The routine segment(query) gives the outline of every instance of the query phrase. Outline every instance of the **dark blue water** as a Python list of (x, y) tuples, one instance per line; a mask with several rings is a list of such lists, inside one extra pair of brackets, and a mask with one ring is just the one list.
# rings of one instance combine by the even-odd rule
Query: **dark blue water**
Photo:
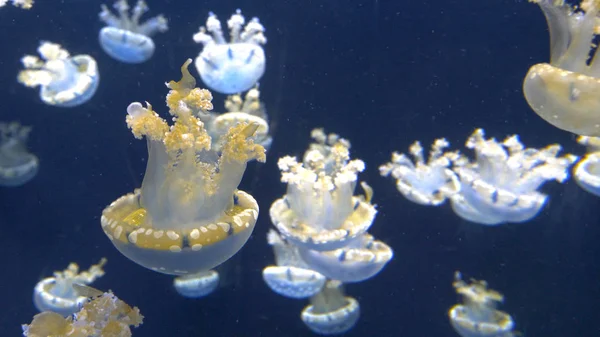
[[(416, 139), (428, 145), (434, 138), (445, 137), (458, 149), (476, 126), (499, 138), (516, 133), (529, 146), (537, 147), (556, 142), (579, 154), (584, 152), (572, 135), (552, 127), (531, 111), (522, 95), (521, 82), (531, 64), (547, 61), (549, 56), (546, 24), (539, 7), (522, 1), (323, 1), (219, 1), (149, 0), (150, 14), (164, 13), (169, 19), (170, 31), (156, 36), (157, 51), (151, 60), (138, 66), (119, 63), (104, 54), (97, 43), (99, 2), (84, 0), (38, 0), (30, 12), (9, 7), (0, 9), (0, 121), (16, 120), (33, 127), (28, 147), (40, 157), (40, 173), (22, 188), (0, 188), (0, 336), (20, 336), (20, 323), (28, 323), (36, 312), (31, 299), (34, 283), (76, 260), (83, 268), (107, 256), (106, 274), (93, 287), (112, 290), (123, 300), (139, 307), (147, 319), (133, 336), (310, 336), (298, 315), (307, 302), (287, 299), (272, 293), (262, 281), (261, 270), (274, 259), (264, 237), (269, 227), (268, 206), (285, 192), (275, 160), (286, 154), (301, 155), (308, 143), (310, 129), (321, 126), (352, 141), (352, 155), (365, 161), (368, 169), (360, 176), (374, 188), (379, 212), (371, 232), (395, 249), (395, 259), (374, 279), (346, 286), (347, 293), (361, 302), (362, 318), (348, 336), (457, 336), (448, 322), (447, 310), (459, 300), (451, 285), (454, 270), (484, 280), (507, 296), (503, 309), (514, 316), (519, 330), (532, 337), (597, 336), (600, 290), (599, 199), (581, 190), (573, 181), (560, 185), (551, 182), (543, 188), (552, 198), (538, 217), (526, 224), (485, 227), (462, 221), (448, 207), (425, 208), (406, 201), (396, 190), (392, 180), (380, 177), (376, 167), (387, 161), (392, 150), (403, 151)], [(195, 301), (180, 297), (171, 286), (172, 278), (144, 269), (119, 254), (101, 230), (99, 218), (104, 206), (140, 185), (147, 156), (145, 142), (134, 139), (124, 123), (128, 103), (147, 100), (164, 113), (165, 81), (179, 78), (179, 68), (186, 58), (195, 58), (201, 49), (191, 38), (211, 10), (224, 19), (239, 7), (248, 16), (258, 16), (267, 30), (267, 69), (260, 88), (273, 124), (274, 142), (265, 165), (250, 164), (240, 188), (254, 194), (262, 210), (253, 236), (236, 258), (231, 282), (207, 298)], [(71, 109), (59, 109), (42, 104), (35, 91), (16, 82), (21, 56), (34, 53), (41, 39), (60, 43), (73, 54), (86, 53), (97, 59), (102, 79), (97, 93), (87, 104)], [(216, 95), (217, 105), (225, 97)]]

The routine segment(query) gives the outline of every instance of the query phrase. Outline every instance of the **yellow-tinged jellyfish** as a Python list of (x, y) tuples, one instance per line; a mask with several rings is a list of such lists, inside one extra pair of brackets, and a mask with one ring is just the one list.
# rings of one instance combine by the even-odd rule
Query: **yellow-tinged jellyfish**
[(31, 324), (22, 324), (23, 336), (28, 337), (47, 337), (51, 336), (72, 337), (132, 337), (130, 326), (137, 327), (143, 323), (143, 317), (137, 307), (132, 307), (118, 298), (111, 291), (104, 293), (91, 287), (79, 286), (76, 283), (76, 287), (85, 300), (75, 314), (66, 318), (61, 315), (51, 311), (45, 311), (34, 316)]
[(95, 94), (100, 79), (96, 62), (90, 55), (78, 55), (72, 56), (58, 44), (43, 41), (37, 51), (43, 59), (30, 55), (26, 55), (20, 60), (25, 68), (18, 75), (18, 81), (28, 87), (35, 87), (40, 86), (40, 97), (45, 104), (61, 107), (73, 107), (85, 103)]
[(494, 138), (486, 139), (483, 129), (476, 129), (465, 144), (468, 149), (474, 150), (476, 160), (472, 161), (463, 155), (454, 161), (454, 171), (460, 179), (461, 185), (460, 192), (450, 196), (452, 207), (456, 214), (469, 221), (487, 225), (497, 225), (505, 223), (519, 223), (528, 221), (537, 215), (546, 202), (548, 197), (537, 190), (547, 181), (552, 180), (563, 183), (569, 176), (569, 167), (578, 159), (575, 155), (567, 154), (558, 158), (561, 146), (557, 144), (549, 145), (543, 149), (527, 148), (520, 142), (518, 135), (509, 136), (502, 142), (498, 142)]
[(0, 186), (19, 186), (29, 181), (37, 174), (39, 166), (39, 160), (35, 155), (27, 151), (26, 144), (31, 127), (22, 126), (17, 122), (0, 123)]
[(543, 63), (532, 66), (525, 78), (523, 85), (524, 94), (529, 104), (535, 112), (548, 122), (557, 127), (580, 135), (595, 136), (600, 136), (600, 66), (600, 59), (594, 39), (600, 32), (598, 14), (600, 10), (600, 0), (583, 0), (579, 6), (571, 6), (563, 0), (529, 0), (538, 4), (544, 13), (547, 21), (550, 33), (550, 46), (551, 50), (550, 63)]
[(487, 282), (483, 281), (473, 280), (468, 284), (462, 280), (462, 276), (460, 272), (456, 272), (453, 285), (457, 293), (463, 296), (463, 303), (453, 306), (448, 313), (452, 326), (459, 335), (463, 337), (513, 337), (517, 332), (513, 332), (514, 324), (513, 320), (510, 315), (502, 311), (496, 309), (497, 303), (501, 303), (504, 299), (503, 295), (491, 289), (487, 289)]
[(149, 9), (145, 1), (139, 0), (129, 16), (129, 6), (127, 0), (117, 0), (114, 5), (119, 15), (117, 18), (105, 5), (101, 6), (102, 10), (99, 15), (100, 19), (108, 25), (99, 32), (99, 39), (101, 47), (108, 55), (117, 60), (126, 63), (141, 63), (151, 58), (156, 48), (151, 36), (158, 32), (164, 32), (168, 30), (168, 26), (166, 18), (162, 15), (151, 18), (140, 24), (140, 18)]
[(327, 282), (320, 292), (312, 297), (310, 305), (304, 308), (301, 314), (301, 319), (310, 330), (318, 334), (325, 335), (341, 334), (346, 332), (353, 328), (360, 316), (360, 305), (356, 299), (344, 295), (341, 282), (332, 280)]
[(83, 303), (87, 302), (87, 297), (80, 295), (74, 287), (74, 284), (81, 284), (85, 285), (90, 284), (105, 273), (102, 268), (106, 262), (106, 258), (102, 258), (98, 264), (90, 266), (90, 270), (79, 272), (79, 266), (75, 263), (70, 263), (65, 271), (55, 271), (53, 277), (46, 278), (37, 283), (34, 289), (33, 300), (36, 307), (40, 312), (47, 311), (51, 311), (64, 316), (70, 315), (78, 311)]
[(12, 6), (19, 7), (25, 9), (31, 9), (34, 3), (34, 1), (32, 0), (0, 0), (0, 7), (6, 6), (5, 5), (9, 2), (10, 2), (14, 5)]
[(460, 190), (460, 182), (454, 172), (449, 168), (454, 160), (458, 159), (458, 152), (443, 152), (450, 145), (445, 139), (441, 138), (436, 140), (432, 145), (428, 160), (426, 163), (423, 153), (423, 148), (418, 140), (410, 146), (409, 151), (414, 158), (414, 162), (405, 154), (393, 153), (391, 162), (385, 164), (379, 167), (381, 176), (391, 176), (396, 179), (396, 185), (398, 190), (408, 199), (413, 202), (423, 205), (437, 206), (443, 203), (447, 197), (456, 193)]
[(262, 47), (267, 41), (263, 34), (265, 30), (258, 18), (254, 18), (244, 26), (245, 19), (239, 8), (227, 22), (231, 37), (229, 43), (225, 39), (220, 22), (214, 13), (210, 12), (205, 27), (201, 27), (199, 32), (192, 37), (196, 43), (202, 43), (204, 47), (194, 63), (204, 83), (212, 90), (225, 94), (235, 94), (251, 89), (263, 75), (265, 70), (265, 54)]
[(259, 126), (255, 124), (241, 123), (231, 128), (221, 138), (219, 152), (211, 148), (212, 141), (203, 124), (194, 114), (199, 111), (212, 109), (210, 92), (195, 87), (195, 81), (186, 68), (192, 61), (188, 59), (181, 68), (182, 78), (179, 82), (171, 81), (167, 85), (170, 90), (166, 100), (174, 123), (171, 127), (153, 111), (150, 104), (145, 108), (138, 102), (130, 104), (126, 121), (136, 138), (146, 137), (149, 155), (146, 171), (141, 188), (116, 200), (103, 211), (101, 223), (106, 234), (120, 252), (133, 261), (143, 266), (162, 273), (180, 275), (209, 270), (229, 259), (245, 244), (255, 225), (259, 211), (258, 204), (250, 194), (237, 190), (248, 161), (255, 159), (265, 161), (265, 150), (261, 145), (255, 144), (252, 138)]
[(573, 171), (574, 178), (578, 185), (588, 192), (600, 197), (600, 137), (593, 137), (581, 136), (577, 139), (579, 143), (588, 147), (588, 153), (578, 162)]
[[(282, 174), (281, 181), (287, 183), (287, 192), (285, 196), (275, 201), (269, 210), (272, 222), (278, 230), (287, 240), (300, 248), (321, 251), (329, 251), (344, 247), (364, 234), (372, 224), (376, 213), (375, 207), (370, 203), (370, 197), (354, 196), (354, 190), (358, 179), (357, 174), (365, 169), (364, 162), (358, 159), (350, 160), (349, 151), (350, 143), (335, 134), (326, 135), (322, 129), (316, 129), (310, 134), (315, 141), (306, 152), (302, 163), (298, 163), (294, 157), (287, 156), (280, 159), (278, 164)], [(363, 185), (368, 194), (372, 191), (367, 185)]]

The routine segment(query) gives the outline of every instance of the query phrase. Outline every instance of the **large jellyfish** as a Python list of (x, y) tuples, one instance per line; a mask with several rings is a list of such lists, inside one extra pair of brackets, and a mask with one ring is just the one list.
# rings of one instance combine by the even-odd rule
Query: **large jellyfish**
[(265, 54), (262, 47), (267, 41), (263, 34), (265, 30), (258, 18), (254, 18), (244, 26), (245, 19), (239, 8), (227, 22), (231, 38), (228, 44), (225, 40), (220, 22), (214, 13), (210, 12), (205, 27), (201, 27), (199, 32), (193, 36), (194, 41), (204, 45), (203, 50), (196, 59), (195, 65), (203, 81), (210, 89), (223, 94), (233, 94), (246, 91), (253, 87), (265, 72)]

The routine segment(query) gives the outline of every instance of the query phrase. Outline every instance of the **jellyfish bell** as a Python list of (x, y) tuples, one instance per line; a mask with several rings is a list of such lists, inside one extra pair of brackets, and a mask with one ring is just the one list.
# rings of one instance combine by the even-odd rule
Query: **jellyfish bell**
[(249, 90), (257, 83), (264, 73), (265, 69), (265, 54), (262, 46), (267, 42), (263, 34), (265, 29), (256, 17), (244, 26), (245, 20), (239, 8), (227, 22), (230, 31), (231, 39), (228, 44), (224, 37), (220, 22), (214, 13), (210, 12), (205, 27), (201, 27), (200, 31), (193, 36), (194, 42), (204, 44), (203, 50), (195, 60), (195, 65), (204, 83), (213, 90), (224, 94), (233, 94)]
[(573, 170), (573, 175), (576, 182), (579, 186), (588, 192), (597, 196), (600, 196), (600, 138), (594, 137), (581, 136), (577, 139), (579, 143), (588, 147), (588, 152), (576, 165)]
[(37, 156), (27, 151), (26, 144), (31, 128), (22, 126), (16, 121), (11, 123), (0, 123), (0, 186), (12, 187), (19, 186), (24, 184), (36, 176), (39, 168), (39, 161)]
[(135, 64), (144, 62), (151, 58), (155, 50), (155, 45), (151, 36), (158, 32), (164, 32), (168, 30), (167, 20), (161, 15), (152, 18), (142, 23), (140, 21), (140, 17), (149, 9), (144, 0), (139, 0), (134, 8), (130, 17), (127, 0), (117, 0), (114, 5), (115, 8), (119, 14), (119, 17), (115, 16), (105, 5), (102, 5), (102, 10), (99, 15), (100, 19), (108, 25), (100, 30), (99, 37), (99, 41), (102, 48), (108, 55), (117, 60), (122, 62)]
[[(536, 64), (530, 68), (524, 80), (523, 89), (525, 97), (531, 108), (546, 121), (559, 128), (579, 135), (600, 136), (600, 100), (597, 95), (600, 90), (600, 58), (594, 40), (599, 30), (597, 18), (600, 7), (600, 2), (596, 0), (583, 0), (577, 8), (564, 1), (544, 0), (535, 0), (542, 10), (546, 18), (550, 33), (551, 58), (549, 63)], [(589, 58), (591, 50), (593, 55)]]
[(360, 317), (360, 306), (357, 300), (351, 297), (344, 296), (341, 282), (337, 281), (328, 281), (327, 283), (319, 293), (311, 297), (311, 304), (303, 309), (301, 315), (301, 319), (310, 330), (318, 334), (325, 335), (342, 334), (352, 329)]

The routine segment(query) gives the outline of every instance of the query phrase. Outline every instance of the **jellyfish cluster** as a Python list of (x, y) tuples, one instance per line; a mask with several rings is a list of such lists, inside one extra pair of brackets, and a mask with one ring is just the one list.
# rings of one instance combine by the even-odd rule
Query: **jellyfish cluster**
[(360, 305), (355, 299), (344, 296), (342, 284), (365, 281), (380, 272), (393, 256), (392, 248), (367, 233), (374, 221), (376, 213), (375, 207), (371, 202), (373, 191), (365, 182), (360, 183), (366, 195), (354, 195), (359, 173), (365, 169), (365, 163), (359, 159), (350, 159), (350, 142), (332, 133), (327, 135), (323, 129), (314, 129), (311, 133), (314, 143), (310, 144), (301, 162), (290, 156), (281, 157), (277, 163), (282, 173), (282, 182), (287, 184), (287, 193), (271, 205), (270, 216), (275, 229), (268, 233), (268, 242), (274, 249), (276, 264), (263, 269), (263, 277), (268, 286), (276, 293), (291, 298), (310, 298), (311, 304), (303, 310), (301, 317), (306, 326), (315, 333), (326, 335), (342, 333), (352, 328), (360, 316)]

